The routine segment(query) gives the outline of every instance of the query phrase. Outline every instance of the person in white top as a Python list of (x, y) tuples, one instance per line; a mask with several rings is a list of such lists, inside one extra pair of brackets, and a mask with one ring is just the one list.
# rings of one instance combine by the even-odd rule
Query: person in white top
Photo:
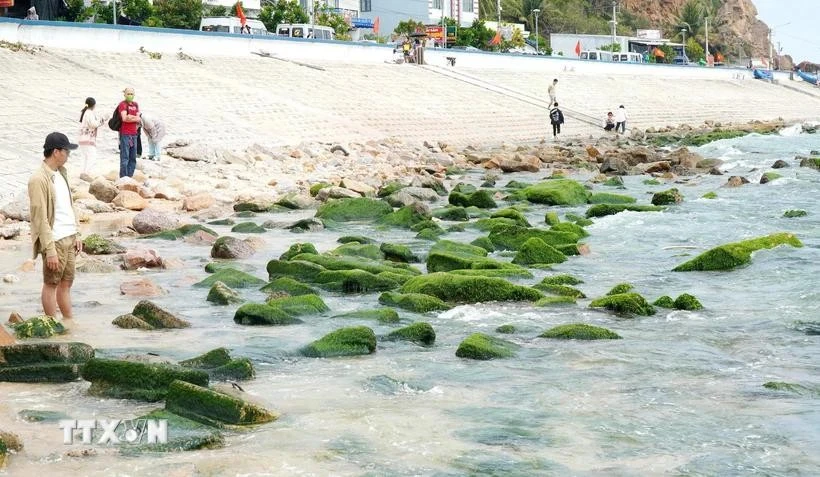
[(148, 157), (149, 160), (158, 161), (160, 160), (161, 152), (161, 142), (164, 137), (166, 132), (164, 123), (161, 120), (150, 113), (148, 114), (140, 113), (142, 128), (146, 134), (149, 142)]
[(557, 88), (558, 80), (554, 79), (552, 83), (548, 88), (548, 94), (550, 98), (549, 103), (551, 105), (553, 105), (557, 100)]
[(96, 148), (97, 134), (99, 127), (106, 123), (108, 118), (102, 115), (98, 115), (95, 109), (96, 101), (92, 96), (85, 99), (85, 105), (81, 113), (80, 120), (81, 125), (79, 139), (79, 148), (78, 152), (83, 161), (83, 173), (87, 172), (89, 164), (93, 168), (96, 163), (96, 156), (97, 152)]
[(615, 120), (616, 124), (615, 128), (616, 134), (620, 130), (621, 133), (625, 133), (626, 123), (628, 118), (627, 114), (623, 105), (620, 105), (618, 109), (616, 110), (615, 115)]

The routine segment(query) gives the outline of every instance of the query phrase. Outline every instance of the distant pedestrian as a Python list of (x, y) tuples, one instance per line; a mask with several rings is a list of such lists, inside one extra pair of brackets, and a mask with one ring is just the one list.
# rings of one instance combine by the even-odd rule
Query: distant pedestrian
[(615, 114), (615, 118), (616, 124), (615, 128), (616, 134), (620, 130), (621, 133), (625, 133), (625, 130), (628, 117), (625, 109), (623, 105), (620, 105), (618, 109)]
[(39, 20), (39, 17), (34, 6), (32, 6), (27, 10), (27, 14), (25, 18), (27, 20)]
[(561, 126), (564, 122), (564, 116), (562, 112), (558, 107), (558, 103), (554, 101), (553, 107), (550, 111), (549, 115), (552, 126), (553, 134), (554, 138), (557, 138), (557, 135), (561, 133)]
[(554, 79), (552, 83), (548, 88), (548, 94), (550, 99), (549, 104), (553, 104), (556, 103), (557, 99), (557, 89), (558, 79)]
[(615, 127), (616, 126), (613, 113), (611, 112), (612, 111), (608, 112), (606, 117), (604, 121), (604, 130), (607, 131), (612, 131)]
[(132, 177), (136, 168), (138, 129), (140, 123), (139, 108), (138, 104), (134, 100), (135, 92), (133, 88), (128, 87), (123, 90), (125, 100), (118, 105), (117, 112), (122, 117), (122, 125), (119, 132), (120, 152), (120, 162), (119, 177)]
[(96, 163), (96, 144), (98, 128), (107, 122), (108, 118), (97, 114), (95, 110), (96, 101), (92, 96), (85, 99), (85, 105), (81, 112), (80, 121), (79, 152), (80, 156), (83, 160), (83, 164), (82, 173), (87, 172), (89, 164), (93, 167)]
[(43, 260), (43, 284), (41, 294), (42, 306), (46, 315), (55, 317), (58, 306), (64, 320), (73, 318), (70, 291), (74, 278), (75, 260), (76, 254), (82, 251), (82, 242), (80, 238), (78, 221), (73, 206), (73, 200), (69, 186), (65, 166), (71, 151), (78, 148), (78, 144), (72, 144), (64, 134), (54, 131), (46, 137), (43, 148), (44, 159), (41, 165), (32, 175), (28, 183), (28, 191), (30, 203), (30, 225), (34, 256), (41, 255)]
[(148, 159), (154, 161), (159, 161), (161, 154), (161, 142), (165, 135), (165, 126), (163, 122), (152, 114), (141, 113), (142, 127), (148, 139)]

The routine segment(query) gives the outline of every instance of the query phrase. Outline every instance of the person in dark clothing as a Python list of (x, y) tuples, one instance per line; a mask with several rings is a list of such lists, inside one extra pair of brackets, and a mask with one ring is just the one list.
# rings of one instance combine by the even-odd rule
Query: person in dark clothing
[(611, 131), (615, 128), (616, 124), (614, 118), (614, 116), (612, 112), (608, 112), (607, 116), (605, 119), (604, 126), (604, 130), (607, 131)]
[(557, 136), (561, 131), (561, 126), (564, 122), (564, 116), (562, 112), (558, 107), (558, 102), (555, 102), (552, 109), (550, 110), (549, 115), (552, 126), (554, 139), (558, 137)]

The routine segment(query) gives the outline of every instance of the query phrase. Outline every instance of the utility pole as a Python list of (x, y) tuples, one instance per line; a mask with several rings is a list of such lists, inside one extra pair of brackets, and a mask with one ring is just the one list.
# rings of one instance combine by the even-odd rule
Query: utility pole
[(318, 4), (318, 0), (312, 0), (312, 11), (311, 20), (312, 22), (311, 39), (315, 39), (316, 35), (315, 32), (316, 20), (315, 20), (317, 4)]
[(709, 65), (708, 60), (709, 54), (709, 50), (708, 29), (708, 17), (706, 17), (705, 20), (705, 34), (706, 36), (705, 41), (706, 53), (705, 51), (706, 59), (705, 57), (707, 68)]
[(501, 26), (501, 13), (502, 9), (501, 4), (501, 0), (497, 0), (497, 12), (498, 22), (498, 26), (499, 30)]
[(443, 48), (447, 49), (446, 48), (447, 42), (447, 26), (445, 21), (445, 17), (444, 0), (442, 0), (442, 6), (441, 4), (442, 12), (442, 16), (441, 20), (442, 28), (442, 42)]
[(117, 17), (116, 4), (116, 0), (112, 0), (113, 10), (113, 24), (116, 25), (117, 25)]
[(772, 48), (773, 50), (772, 39), (772, 30), (773, 29), (769, 28), (769, 34), (768, 38), (769, 42), (769, 64), (770, 80), (772, 83), (774, 79), (773, 74), (773, 53)]
[(540, 9), (533, 9), (533, 13), (535, 14), (535, 27), (536, 39), (535, 37), (536, 43), (536, 55), (539, 55), (539, 51), (540, 39), (538, 33), (538, 16), (540, 12)]
[(617, 0), (613, 0), (612, 3), (612, 40), (613, 46), (617, 41), (616, 37), (617, 33), (617, 9), (616, 11), (617, 4)]

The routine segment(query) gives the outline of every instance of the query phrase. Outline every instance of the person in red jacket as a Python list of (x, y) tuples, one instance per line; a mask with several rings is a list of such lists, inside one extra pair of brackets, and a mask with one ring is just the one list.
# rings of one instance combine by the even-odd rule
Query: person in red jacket
[(119, 131), (120, 153), (120, 164), (119, 177), (127, 176), (132, 177), (135, 171), (136, 166), (138, 129), (140, 122), (139, 106), (134, 100), (135, 93), (133, 88), (129, 87), (124, 89), (124, 100), (118, 105), (117, 112), (122, 117), (122, 125)]

